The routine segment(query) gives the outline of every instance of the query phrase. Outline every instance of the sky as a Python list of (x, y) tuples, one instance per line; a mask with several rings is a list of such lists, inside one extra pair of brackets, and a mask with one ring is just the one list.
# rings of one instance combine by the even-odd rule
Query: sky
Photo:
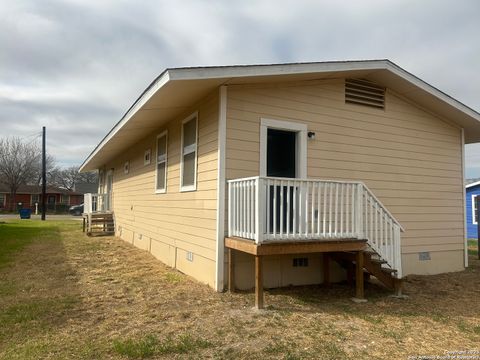
[[(0, 136), (13, 135), (35, 140), (43, 125), (47, 127), (47, 149), (62, 166), (79, 165), (155, 77), (168, 67), (341, 60), (380, 59), (387, 58), (475, 110), (480, 112), (480, 0), (431, 1), (357, 0), (310, 1), (306, 0), (242, 0), (127, 1), (123, 0), (0, 0)], [(480, 144), (466, 145), (466, 178), (480, 177)]]

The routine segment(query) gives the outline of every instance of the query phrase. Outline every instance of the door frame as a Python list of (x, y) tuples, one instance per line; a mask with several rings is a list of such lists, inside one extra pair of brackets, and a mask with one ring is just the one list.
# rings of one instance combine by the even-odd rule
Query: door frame
[(296, 179), (307, 179), (307, 126), (306, 124), (293, 121), (278, 120), (265, 118), (261, 118), (260, 125), (260, 176), (267, 176), (267, 152), (268, 128), (273, 129), (291, 131), (296, 133)]

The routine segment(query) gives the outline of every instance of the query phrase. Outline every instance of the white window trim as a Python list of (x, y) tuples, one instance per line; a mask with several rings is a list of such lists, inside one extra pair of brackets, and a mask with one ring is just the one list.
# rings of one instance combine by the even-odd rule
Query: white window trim
[(260, 131), (260, 176), (267, 176), (267, 142), (268, 130), (269, 128), (274, 129), (292, 131), (297, 133), (296, 142), (296, 178), (303, 179), (307, 179), (307, 125), (305, 124), (292, 121), (278, 120), (263, 118), (261, 118)]
[[(180, 192), (197, 191), (197, 180), (198, 168), (197, 170), (198, 162), (198, 110), (182, 121), (181, 136), (181, 154), (180, 163), (181, 161), (180, 168)], [(194, 177), (194, 185), (184, 186), (182, 185), (183, 181), (183, 174), (184, 162), (183, 160), (184, 156), (192, 153), (195, 152)], [(184, 150), (184, 124), (192, 120), (195, 119), (196, 125), (195, 144), (188, 147), (185, 153)]]
[[(155, 163), (154, 161), (155, 167), (155, 183), (154, 187), (156, 195), (157, 194), (162, 194), (166, 193), (167, 189), (167, 179), (168, 157), (168, 130), (166, 130), (157, 135), (156, 140)], [(161, 161), (165, 163), (165, 171), (164, 169), (165, 177), (165, 185), (163, 189), (159, 189), (157, 188), (158, 180), (158, 163), (159, 165), (158, 156), (158, 139), (162, 137), (165, 136), (165, 159)]]
[[(480, 194), (472, 194), (471, 197), (472, 218), (472, 223), (475, 225), (477, 225), (477, 222), (475, 220), (475, 198), (478, 196), (480, 196)], [(479, 210), (478, 208), (477, 211)]]

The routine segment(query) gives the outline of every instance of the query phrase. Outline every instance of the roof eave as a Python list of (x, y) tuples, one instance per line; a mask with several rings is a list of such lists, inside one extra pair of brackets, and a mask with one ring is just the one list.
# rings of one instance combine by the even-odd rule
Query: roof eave
[(469, 118), (468, 122), (464, 119), (465, 123), (475, 126), (477, 121), (479, 126), (478, 132), (480, 137), (480, 114), (474, 110), (412, 74), (408, 72), (389, 60), (377, 60), (343, 61), (322, 62), (261, 65), (243, 65), (211, 67), (175, 68), (167, 69), (154, 80), (127, 111), (120, 120), (100, 142), (79, 168), (81, 172), (90, 170), (89, 165), (94, 158), (115, 135), (126, 125), (136, 112), (140, 110), (144, 104), (152, 98), (158, 90), (170, 82), (177, 81), (198, 81), (210, 79), (225, 79), (225, 82), (229, 82), (233, 79), (240, 78), (270, 77), (286, 75), (295, 75), (319, 73), (355, 71), (388, 71), (412, 85), (418, 89), (427, 93), (448, 107)]

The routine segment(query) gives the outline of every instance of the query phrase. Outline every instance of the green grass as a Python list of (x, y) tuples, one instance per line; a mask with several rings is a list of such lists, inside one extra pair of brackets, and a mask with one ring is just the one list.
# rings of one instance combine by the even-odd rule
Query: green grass
[(164, 277), (166, 281), (174, 284), (182, 282), (184, 279), (185, 278), (181, 275), (177, 273), (171, 272), (167, 272)]
[(50, 299), (32, 299), (31, 301), (12, 305), (0, 311), (0, 328), (4, 326), (24, 324), (33, 321), (38, 321), (44, 318), (54, 315), (58, 315), (64, 311), (73, 307), (78, 302), (77, 298), (65, 296), (67, 297), (62, 297)]
[(475, 334), (480, 335), (480, 325), (474, 325), (472, 329)]
[(113, 347), (116, 352), (127, 357), (135, 359), (141, 359), (151, 357), (155, 355), (184, 354), (195, 352), (197, 350), (207, 348), (213, 345), (210, 342), (199, 338), (195, 338), (189, 334), (183, 334), (176, 338), (168, 337), (161, 341), (155, 336), (150, 334), (138, 340), (130, 339), (123, 340), (117, 339), (113, 341)]
[(474, 256), (478, 256), (478, 241), (475, 239), (468, 239), (468, 254)]
[[(28, 338), (33, 334), (44, 334), (61, 322), (64, 315), (79, 302), (77, 294), (69, 293), (62, 283), (70, 270), (66, 266), (60, 271), (54, 267), (63, 264), (63, 248), (60, 229), (66, 229), (79, 224), (61, 224), (53, 221), (43, 222), (36, 220), (11, 220), (0, 224), (0, 349), (2, 341), (9, 341), (12, 346), (15, 342), (20, 343), (17, 339)], [(10, 265), (14, 264), (26, 248), (34, 244), (40, 245), (52, 251), (54, 266), (27, 274), (20, 272), (13, 278), (9, 278), (8, 274), (11, 269)], [(24, 358), (35, 358), (34, 349), (44, 349), (41, 344), (30, 339), (31, 343), (25, 344)], [(22, 258), (21, 262), (28, 261), (23, 265), (45, 261), (40, 256), (37, 260), (31, 253), (27, 259)], [(15, 349), (21, 351), (20, 346)]]
[(13, 254), (19, 251), (32, 242), (34, 238), (39, 231), (38, 227), (29, 226), (15, 222), (16, 223), (4, 223), (0, 224), (0, 268), (5, 266), (13, 260)]

